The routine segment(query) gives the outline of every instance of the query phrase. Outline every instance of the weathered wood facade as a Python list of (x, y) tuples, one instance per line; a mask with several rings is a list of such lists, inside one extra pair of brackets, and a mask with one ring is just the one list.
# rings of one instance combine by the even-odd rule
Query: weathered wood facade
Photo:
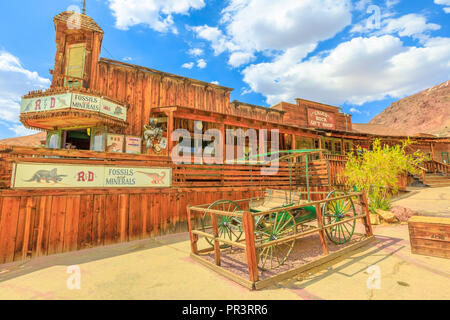
[[(259, 140), (271, 141), (260, 133), (264, 130), (279, 130), (279, 149), (327, 149), (331, 152), (327, 159), (311, 159), (311, 183), (313, 190), (322, 191), (344, 183), (340, 173), (345, 165), (345, 153), (359, 146), (369, 148), (374, 138), (381, 138), (384, 143), (398, 143), (405, 138), (353, 133), (351, 118), (335, 107), (300, 99), (294, 104), (283, 102), (270, 108), (229, 100), (233, 89), (118, 61), (99, 59), (104, 31), (88, 16), (81, 14), (78, 27), (67, 24), (73, 13), (65, 12), (54, 18), (57, 49), (52, 85), (49, 90), (32, 92), (24, 97), (27, 102), (21, 115), (23, 125), (51, 132), (59, 130), (59, 145), (48, 148), (0, 147), (0, 263), (11, 262), (47, 254), (58, 253), (187, 230), (187, 217), (186, 206), (211, 203), (219, 199), (237, 199), (248, 198), (252, 192), (257, 193), (268, 187), (285, 188), (289, 183), (288, 171), (282, 164), (277, 176), (262, 176), (245, 165), (215, 164), (174, 164), (170, 156), (176, 143), (171, 139), (175, 129), (186, 129), (190, 134), (194, 132), (195, 121), (202, 121), (201, 133), (212, 128), (219, 129), (224, 137), (227, 129), (256, 129)], [(14, 166), (19, 163), (90, 166), (154, 167), (171, 168), (171, 188), (104, 188), (14, 189)], [(110, 152), (105, 144), (98, 150), (87, 145), (86, 149), (66, 150), (61, 140), (61, 132), (82, 128), (92, 139), (97, 128), (106, 128), (105, 133), (144, 138), (146, 127), (152, 118), (164, 118), (167, 147), (155, 150), (140, 144), (141, 155)], [(414, 137), (414, 147), (437, 156), (449, 149), (450, 140), (430, 137)], [(85, 98), (102, 101), (95, 111), (72, 104), (57, 104), (57, 97), (68, 93)], [(115, 114), (111, 108), (126, 109), (126, 119)], [(44, 101), (48, 102), (46, 110), (40, 108)], [(324, 173), (328, 164), (330, 175)]]

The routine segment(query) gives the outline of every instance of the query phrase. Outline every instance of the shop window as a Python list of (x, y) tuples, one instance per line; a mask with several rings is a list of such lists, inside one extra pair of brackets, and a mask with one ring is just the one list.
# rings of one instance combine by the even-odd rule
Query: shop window
[(79, 150), (90, 150), (91, 142), (90, 129), (83, 129), (79, 130), (70, 130), (64, 131), (64, 149)]
[(325, 149), (329, 151), (331, 154), (333, 151), (332, 141), (330, 140), (325, 140), (324, 143)]
[(314, 148), (316, 149), (320, 149), (320, 143), (319, 139), (315, 139), (314, 142)]
[(347, 154), (351, 152), (352, 152), (353, 148), (352, 146), (352, 142), (347, 142), (349, 141), (345, 142), (344, 146), (345, 148), (345, 153)]
[(334, 144), (334, 154), (341, 155), (342, 153), (342, 146), (340, 141), (335, 141)]
[(450, 163), (449, 154), (448, 152), (442, 152), (442, 162), (447, 164)]
[(312, 139), (298, 138), (296, 140), (296, 149), (298, 150), (311, 149), (312, 147), (312, 143), (313, 143)]
[(104, 128), (93, 128), (91, 132), (91, 150), (94, 151), (103, 152), (105, 151), (106, 139), (106, 129)]
[(61, 147), (61, 142), (62, 132), (60, 131), (49, 131), (47, 135), (47, 148), (52, 149), (60, 149)]

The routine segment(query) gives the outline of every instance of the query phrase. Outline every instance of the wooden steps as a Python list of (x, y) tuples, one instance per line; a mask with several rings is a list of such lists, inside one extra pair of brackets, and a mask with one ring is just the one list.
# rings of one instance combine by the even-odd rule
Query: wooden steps
[(425, 184), (432, 188), (445, 187), (450, 186), (450, 177), (448, 176), (441, 175), (435, 174), (426, 174), (426, 182)]

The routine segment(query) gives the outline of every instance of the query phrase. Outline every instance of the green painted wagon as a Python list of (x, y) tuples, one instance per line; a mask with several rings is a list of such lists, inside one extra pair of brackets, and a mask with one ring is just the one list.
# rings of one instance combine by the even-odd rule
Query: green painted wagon
[[(255, 236), (257, 244), (263, 244), (291, 236), (308, 229), (308, 223), (317, 220), (316, 206), (312, 204), (311, 179), (311, 159), (322, 157), (326, 150), (290, 150), (254, 156), (257, 160), (261, 157), (272, 157), (267, 161), (251, 161), (250, 166), (266, 165), (273, 161), (288, 163), (289, 173), (289, 181), (288, 185), (278, 189), (266, 189), (262, 197), (254, 198), (252, 193), (249, 205), (250, 212), (260, 214), (255, 217)], [(328, 201), (322, 204), (321, 211), (324, 226), (334, 225), (325, 230), (329, 240), (334, 243), (340, 245), (350, 241), (355, 230), (356, 220), (352, 220), (341, 224), (333, 225), (340, 221), (357, 216), (351, 195), (343, 198), (348, 192), (331, 189), (328, 180), (328, 191), (320, 194), (327, 194), (326, 198)], [(292, 236), (292, 241), (282, 241), (278, 244), (263, 246), (258, 255), (258, 265), (260, 269), (265, 270), (277, 268), (285, 263), (294, 247), (296, 239)], [(241, 218), (233, 216), (218, 216), (218, 225), (219, 237), (235, 241), (240, 241), (243, 234)], [(238, 213), (243, 211), (237, 202), (230, 200), (218, 200), (210, 205), (208, 209), (226, 212)], [(206, 213), (202, 220), (202, 228), (205, 232), (208, 227), (208, 214)], [(321, 174), (329, 178), (329, 170), (328, 161), (323, 157), (326, 164), (326, 172)], [(205, 238), (211, 246), (215, 245), (211, 239)], [(295, 209), (290, 208), (299, 206), (303, 207)]]

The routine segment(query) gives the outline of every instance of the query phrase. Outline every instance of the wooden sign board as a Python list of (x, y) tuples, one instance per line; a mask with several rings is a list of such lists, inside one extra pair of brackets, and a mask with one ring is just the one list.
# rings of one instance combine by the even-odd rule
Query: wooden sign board
[(100, 111), (101, 107), (100, 108), (101, 102), (101, 98), (86, 95), (78, 94), (73, 94), (71, 105), (71, 108), (84, 110), (98, 112)]
[(333, 130), (335, 129), (335, 117), (333, 113), (327, 112), (320, 110), (309, 108), (308, 111), (308, 121), (309, 127), (310, 127)]
[(123, 152), (124, 142), (124, 137), (123, 135), (115, 134), (107, 134), (107, 139), (106, 152), (116, 152), (121, 153)]
[(130, 136), (126, 136), (125, 143), (125, 152), (131, 154), (140, 154), (141, 152), (142, 139), (139, 137)]
[(101, 112), (110, 116), (126, 121), (127, 117), (127, 109), (123, 106), (117, 104), (104, 99), (102, 101)]
[(125, 167), (84, 165), (58, 164), (17, 163), (15, 166), (15, 171), (12, 184), (14, 188), (29, 189), (44, 188), (48, 189), (55, 188), (157, 188), (166, 188), (171, 187), (172, 175), (172, 168)]
[(58, 95), (26, 99), (22, 99), (21, 104), (21, 112), (22, 114), (34, 112), (46, 112), (55, 110), (68, 108), (72, 109), (83, 110), (102, 113), (121, 120), (126, 121), (127, 117), (127, 109), (126, 107), (110, 101), (102, 97), (95, 96), (76, 93), (67, 93)]
[(70, 108), (71, 100), (71, 93), (62, 94), (53, 96), (47, 96), (36, 98), (22, 99), (21, 104), (20, 112), (23, 113), (41, 112), (57, 110), (61, 109)]

